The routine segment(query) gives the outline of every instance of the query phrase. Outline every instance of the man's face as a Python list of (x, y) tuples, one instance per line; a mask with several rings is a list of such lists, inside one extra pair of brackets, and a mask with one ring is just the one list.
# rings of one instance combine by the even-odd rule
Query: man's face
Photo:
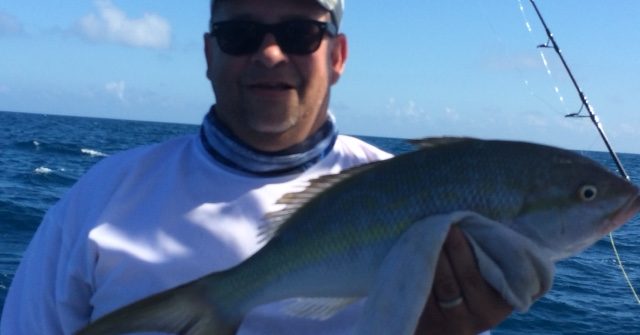
[[(332, 38), (325, 35), (319, 48), (313, 53), (306, 55), (287, 54), (280, 49), (273, 35), (268, 33), (257, 52), (244, 55), (230, 55), (220, 51), (216, 37), (205, 36), (205, 50), (208, 67), (207, 74), (212, 83), (216, 98), (217, 115), (235, 134), (250, 145), (259, 149), (269, 151), (279, 150), (300, 142), (313, 132), (325, 121), (329, 98), (329, 89), (338, 79), (342, 72), (346, 55), (346, 38), (342, 35)], [(267, 24), (277, 23), (293, 19), (308, 19), (327, 22), (331, 20), (330, 14), (313, 0), (237, 0), (227, 1), (221, 0), (216, 6), (213, 18), (213, 23), (237, 19), (249, 20)]]

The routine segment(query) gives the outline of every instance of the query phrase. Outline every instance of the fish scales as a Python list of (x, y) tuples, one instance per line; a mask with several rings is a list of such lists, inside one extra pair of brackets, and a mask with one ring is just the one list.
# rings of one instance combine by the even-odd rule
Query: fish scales
[[(529, 159), (536, 156), (536, 145), (531, 148), (519, 146), (517, 152), (503, 145), (496, 147), (489, 143), (479, 142), (471, 145), (460, 144), (455, 148), (450, 147), (428, 151), (418, 151), (399, 157), (391, 164), (374, 163), (376, 169), (365, 169), (333, 186), (330, 192), (321, 193), (292, 215), (269, 243), (269, 248), (248, 260), (244, 268), (247, 273), (236, 273), (230, 280), (245, 291), (244, 296), (253, 296), (254, 301), (246, 302), (248, 306), (305, 294), (324, 296), (340, 296), (346, 290), (360, 294), (375, 276), (375, 271), (394, 242), (410, 224), (422, 217), (464, 209), (471, 210), (497, 220), (514, 215), (521, 207), (521, 198), (513, 195), (521, 193), (522, 185), (509, 181), (539, 176), (526, 176), (538, 165), (547, 163)], [(271, 287), (261, 300), (262, 292), (246, 294), (248, 287)], [(513, 161), (519, 161), (527, 165), (515, 166)], [(316, 287), (318, 292), (309, 292), (309, 287)], [(348, 282), (353, 286), (345, 288)], [(302, 283), (299, 288), (294, 283)]]

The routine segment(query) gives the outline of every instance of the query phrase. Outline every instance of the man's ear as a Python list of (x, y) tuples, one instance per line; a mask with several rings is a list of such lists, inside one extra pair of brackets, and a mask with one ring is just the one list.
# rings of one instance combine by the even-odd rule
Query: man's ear
[(330, 81), (331, 85), (337, 83), (340, 77), (343, 72), (345, 67), (348, 54), (348, 45), (346, 36), (344, 34), (340, 34), (335, 37), (331, 51), (330, 59), (331, 63), (331, 76)]
[(208, 33), (205, 33), (203, 38), (204, 40), (204, 51), (205, 57), (207, 64), (207, 68), (206, 75), (209, 80), (212, 80), (212, 68), (213, 54), (212, 49), (212, 48), (216, 47), (213, 45), (213, 40), (212, 36)]

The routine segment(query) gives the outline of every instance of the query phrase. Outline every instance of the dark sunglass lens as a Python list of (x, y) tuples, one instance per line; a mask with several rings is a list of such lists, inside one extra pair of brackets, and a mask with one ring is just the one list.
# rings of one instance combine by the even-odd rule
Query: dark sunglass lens
[(331, 28), (328, 23), (309, 20), (293, 20), (271, 25), (248, 21), (236, 20), (216, 23), (212, 27), (212, 35), (216, 37), (219, 46), (222, 51), (228, 54), (239, 56), (254, 53), (258, 51), (267, 33), (272, 33), (275, 37), (279, 46), (283, 52), (290, 54), (306, 55), (315, 52), (319, 47), (325, 34), (329, 29), (329, 35), (335, 35), (335, 29)]
[(231, 21), (220, 23), (215, 26), (214, 35), (217, 38), (218, 44), (223, 52), (233, 55), (239, 55), (252, 53), (258, 50), (263, 39), (264, 33), (259, 24), (253, 22), (241, 21)]
[(323, 23), (312, 21), (296, 20), (283, 23), (276, 28), (276, 37), (280, 46), (285, 53), (296, 54), (308, 54), (317, 50), (324, 36), (325, 30)]

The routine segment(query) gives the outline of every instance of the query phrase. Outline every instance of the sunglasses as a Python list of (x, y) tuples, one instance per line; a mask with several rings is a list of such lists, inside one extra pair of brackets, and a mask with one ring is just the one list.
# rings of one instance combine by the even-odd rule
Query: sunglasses
[(337, 35), (337, 27), (332, 23), (301, 19), (296, 19), (273, 24), (267, 24), (246, 20), (234, 20), (219, 22), (211, 24), (211, 35), (215, 37), (222, 52), (231, 55), (237, 56), (255, 53), (259, 50), (266, 34), (270, 33), (274, 36), (279, 47), (285, 54), (306, 55), (315, 52), (319, 47), (325, 34), (333, 37)]

